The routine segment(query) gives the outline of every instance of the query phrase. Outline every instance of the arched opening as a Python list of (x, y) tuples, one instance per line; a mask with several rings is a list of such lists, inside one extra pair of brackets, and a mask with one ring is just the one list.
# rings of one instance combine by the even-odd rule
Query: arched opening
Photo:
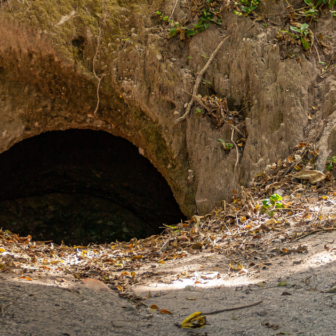
[(160, 232), (162, 224), (175, 224), (185, 217), (181, 212), (169, 186), (164, 178), (148, 160), (140, 154), (138, 148), (126, 140), (102, 131), (82, 130), (51, 131), (22, 141), (0, 155), (0, 227), (24, 235), (31, 234), (35, 240), (45, 241), (52, 240), (56, 243), (77, 244), (100, 243), (110, 242), (115, 240), (124, 241), (134, 237), (141, 238)]

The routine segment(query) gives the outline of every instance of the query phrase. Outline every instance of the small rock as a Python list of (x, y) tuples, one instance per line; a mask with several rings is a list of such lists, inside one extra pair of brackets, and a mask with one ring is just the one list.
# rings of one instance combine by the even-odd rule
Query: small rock
[(180, 115), (180, 112), (176, 111), (174, 111), (174, 115)]
[(91, 290), (100, 292), (103, 291), (111, 291), (109, 287), (102, 282), (96, 279), (95, 279), (90, 278), (86, 279), (81, 282), (81, 287), (83, 287)]
[(154, 264), (153, 265), (152, 263), (151, 268), (156, 268), (158, 266)]
[(298, 53), (302, 50), (299, 48), (295, 48), (294, 50), (293, 48), (293, 53)]
[(178, 60), (175, 58), (171, 58), (172, 63), (173, 62), (176, 62)]
[(131, 306), (127, 306), (125, 309), (125, 311), (134, 311), (137, 309), (135, 307)]
[(279, 194), (277, 195), (283, 196), (285, 192), (283, 189), (276, 189), (274, 192), (274, 194)]
[(194, 291), (195, 289), (195, 287), (193, 286), (187, 286), (183, 289), (186, 291)]
[(268, 312), (267, 310), (263, 310), (259, 312), (256, 313), (260, 316), (265, 316), (269, 313)]
[(298, 265), (302, 263), (302, 260), (295, 260), (297, 261), (293, 261), (293, 265)]

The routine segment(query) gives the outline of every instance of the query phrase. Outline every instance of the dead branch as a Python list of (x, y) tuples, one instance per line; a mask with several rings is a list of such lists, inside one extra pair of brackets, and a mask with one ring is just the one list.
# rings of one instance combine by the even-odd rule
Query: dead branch
[(192, 95), (193, 95), (189, 103), (186, 111), (184, 115), (179, 118), (175, 121), (175, 125), (181, 121), (185, 120), (186, 118), (189, 114), (192, 106), (194, 102), (194, 96), (198, 96), (197, 95), (198, 88), (201, 82), (203, 75), (205, 72), (209, 67), (216, 55), (224, 43), (230, 36), (230, 35), (224, 38), (219, 44), (212, 54), (202, 70), (198, 73), (193, 90)]

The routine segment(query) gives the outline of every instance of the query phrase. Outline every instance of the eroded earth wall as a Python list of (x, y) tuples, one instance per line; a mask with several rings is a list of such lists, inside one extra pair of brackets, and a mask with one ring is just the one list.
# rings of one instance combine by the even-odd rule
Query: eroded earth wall
[[(209, 29), (190, 38), (169, 37), (169, 27), (154, 13), (158, 11), (170, 15), (175, 5), (173, 20), (188, 20), (190, 11), (188, 0), (136, 0), (132, 1), (62, 0), (53, 3), (42, 0), (23, 2), (15, 1), (1, 3), (0, 46), (0, 152), (4, 151), (23, 139), (51, 130), (80, 129), (102, 130), (127, 139), (136, 145), (141, 153), (148, 158), (167, 180), (182, 211), (188, 216), (206, 213), (232, 195), (232, 190), (239, 190), (238, 184), (247, 184), (253, 176), (278, 159), (287, 157), (295, 146), (307, 136), (325, 141), (324, 156), (329, 156), (332, 128), (325, 126), (335, 111), (335, 72), (332, 68), (326, 75), (322, 75), (318, 60), (328, 62), (333, 56), (333, 47), (322, 50), (319, 44), (308, 53), (296, 45), (282, 45), (276, 38), (283, 22), (276, 15), (285, 11), (286, 1), (266, 1), (259, 6), (258, 13), (268, 16), (273, 23), (237, 16), (231, 11), (223, 10), (223, 25), (210, 24)], [(243, 145), (226, 151), (218, 140), (236, 142), (243, 137), (226, 122), (220, 126), (214, 124), (210, 118), (198, 114), (195, 105), (186, 119), (176, 124), (176, 119), (183, 115), (197, 76), (218, 44), (225, 36), (229, 36), (206, 72), (198, 93), (227, 100), (230, 111), (238, 111), (238, 122), (245, 127)], [(327, 13), (315, 24), (314, 33), (332, 34), (336, 26), (334, 18)], [(295, 6), (299, 1), (289, 1)], [(324, 169), (323, 159), (319, 168)]]

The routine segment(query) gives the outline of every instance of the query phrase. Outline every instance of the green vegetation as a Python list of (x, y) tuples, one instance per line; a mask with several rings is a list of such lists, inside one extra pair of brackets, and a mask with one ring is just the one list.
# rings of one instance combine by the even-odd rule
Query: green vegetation
[(261, 213), (265, 213), (268, 212), (269, 217), (273, 217), (274, 214), (277, 209), (285, 208), (284, 207), (284, 206), (281, 202), (282, 198), (281, 196), (277, 194), (273, 194), (269, 199), (264, 199), (262, 202), (263, 205), (261, 209)]
[[(167, 21), (171, 25), (170, 32), (170, 36), (171, 38), (179, 34), (181, 39), (184, 39), (185, 34), (190, 37), (202, 32), (210, 27), (210, 23), (214, 23), (218, 25), (222, 25), (221, 11), (210, 6), (206, 8), (203, 8), (201, 12), (201, 16), (197, 23), (198, 24), (193, 24), (193, 29), (184, 26), (179, 22), (175, 22), (169, 18), (159, 11), (155, 12), (163, 21)], [(207, 3), (211, 4), (215, 0), (207, 0)]]
[(334, 156), (330, 159), (329, 157), (327, 160), (326, 169), (327, 171), (331, 171), (333, 169), (333, 165), (336, 161), (336, 156)]
[(234, 4), (235, 5), (237, 9), (235, 10), (234, 11), (235, 14), (239, 16), (247, 16), (251, 14), (256, 9), (257, 9), (260, 2), (260, 0), (240, 0), (239, 2), (235, 1)]
[(224, 149), (228, 151), (233, 147), (234, 147), (234, 145), (230, 143), (224, 143), (226, 142), (222, 139), (218, 139), (219, 142), (223, 145)]

